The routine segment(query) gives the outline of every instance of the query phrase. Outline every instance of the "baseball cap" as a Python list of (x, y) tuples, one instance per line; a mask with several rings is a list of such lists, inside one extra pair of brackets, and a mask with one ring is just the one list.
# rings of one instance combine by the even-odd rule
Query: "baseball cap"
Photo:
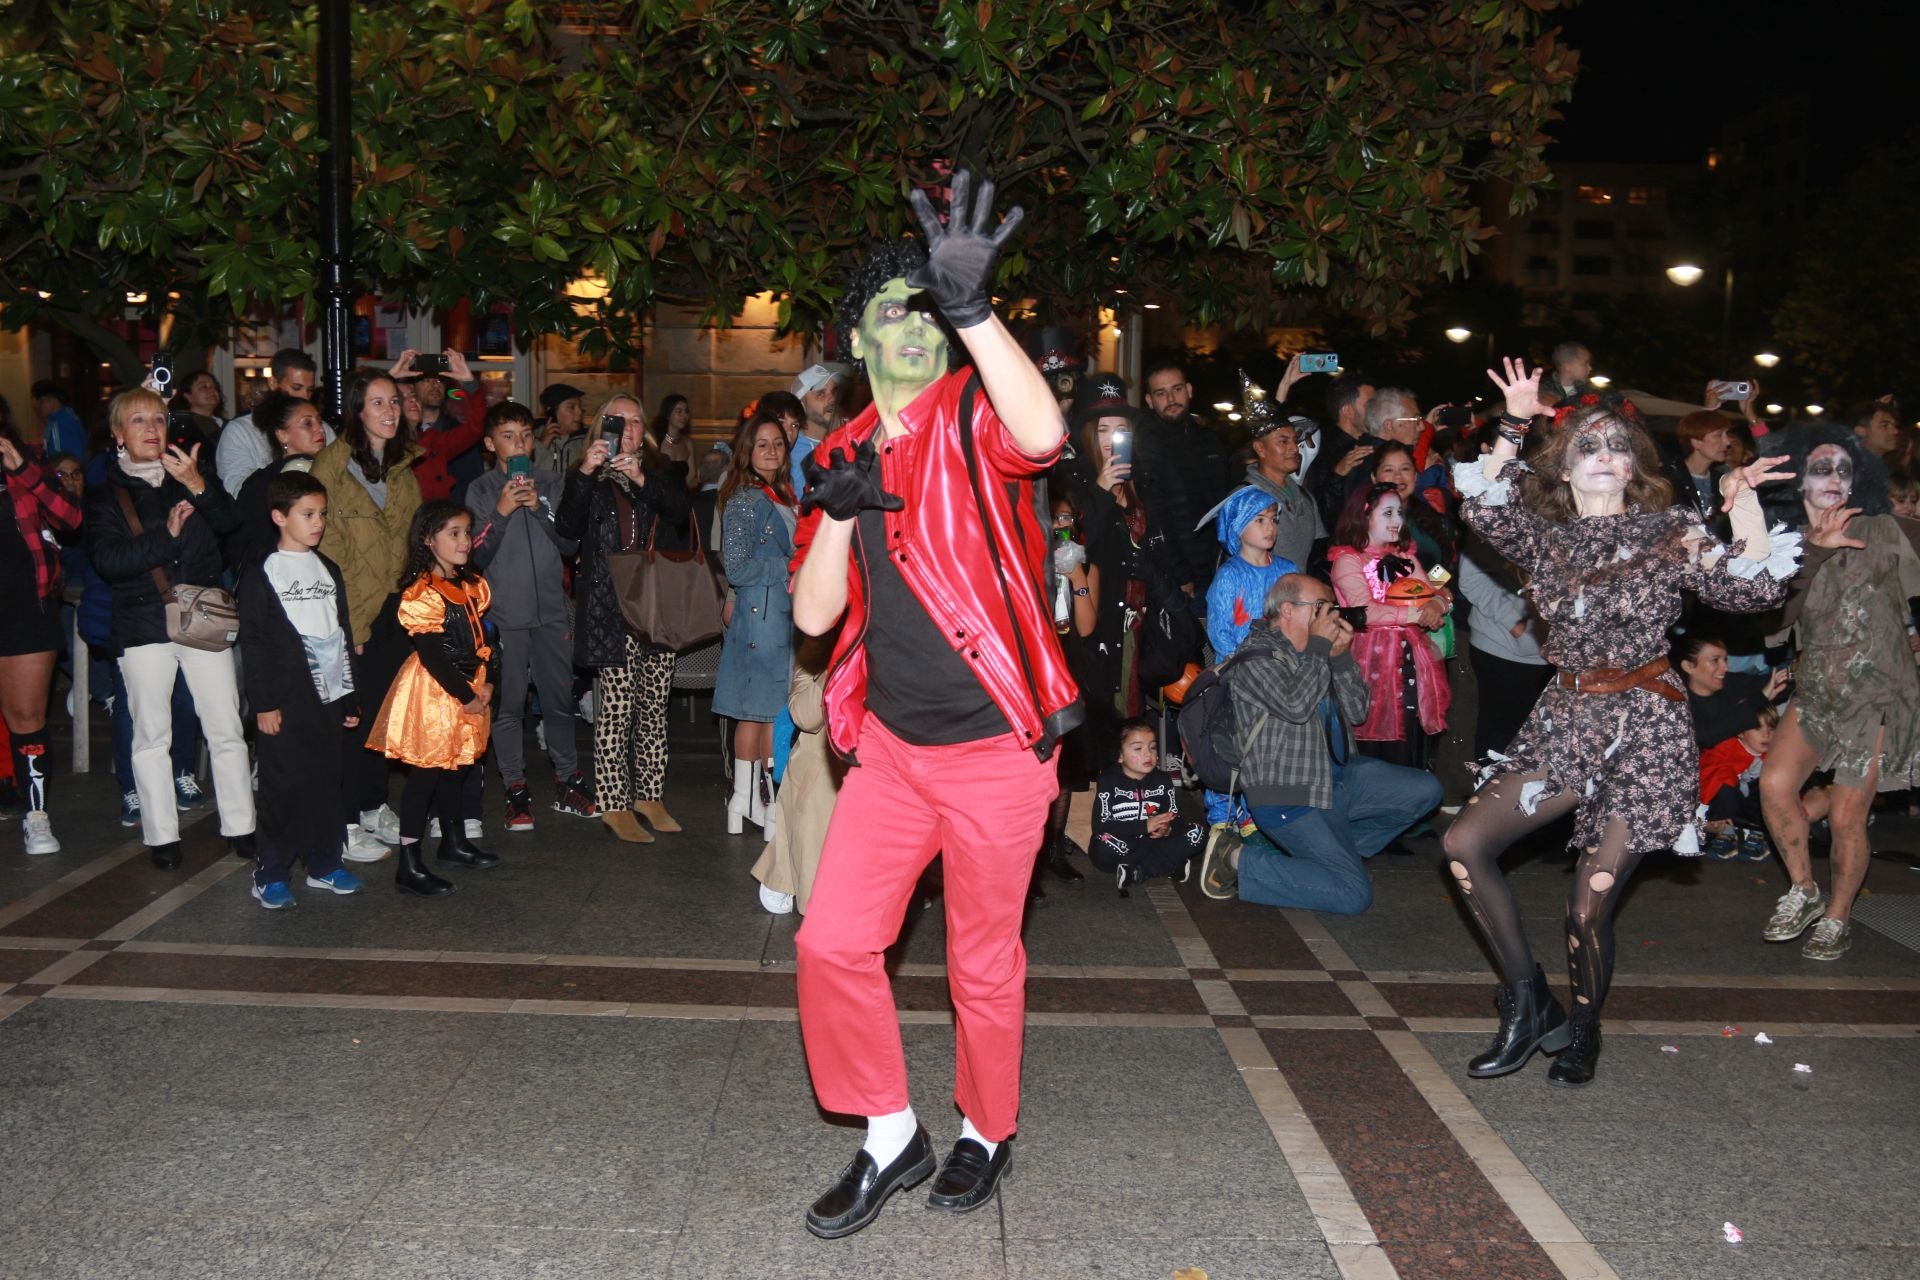
[(796, 376), (790, 388), (790, 393), (796, 396), (803, 396), (816, 390), (825, 383), (839, 376), (839, 372), (825, 364), (816, 363), (808, 367)]

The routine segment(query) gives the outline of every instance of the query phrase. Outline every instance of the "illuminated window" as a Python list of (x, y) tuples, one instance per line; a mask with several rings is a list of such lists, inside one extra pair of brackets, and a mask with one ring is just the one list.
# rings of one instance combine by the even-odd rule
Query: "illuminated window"
[(1577, 188), (1576, 196), (1581, 202), (1596, 205), (1611, 205), (1614, 200), (1613, 192), (1609, 187), (1583, 184)]
[(1627, 201), (1629, 205), (1642, 206), (1664, 204), (1666, 192), (1664, 188), (1658, 187), (1637, 186), (1628, 188)]

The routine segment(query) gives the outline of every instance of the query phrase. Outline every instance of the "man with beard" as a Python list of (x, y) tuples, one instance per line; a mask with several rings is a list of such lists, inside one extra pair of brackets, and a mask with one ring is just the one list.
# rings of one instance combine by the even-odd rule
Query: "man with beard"
[(1197, 601), (1203, 601), (1219, 554), (1210, 530), (1195, 527), (1228, 490), (1228, 467), (1223, 443), (1217, 435), (1196, 421), (1189, 412), (1194, 388), (1179, 363), (1163, 360), (1148, 368), (1144, 382), (1148, 417), (1135, 442), (1132, 480), (1151, 519), (1164, 529), (1181, 590)]

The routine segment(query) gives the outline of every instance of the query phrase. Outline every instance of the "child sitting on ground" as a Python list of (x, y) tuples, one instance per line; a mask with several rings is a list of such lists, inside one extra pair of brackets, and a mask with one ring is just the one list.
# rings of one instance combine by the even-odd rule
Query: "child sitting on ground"
[[(1702, 852), (1722, 860), (1744, 857), (1751, 861), (1766, 861), (1771, 852), (1765, 828), (1758, 783), (1762, 763), (1780, 718), (1778, 711), (1769, 707), (1758, 711), (1758, 724), (1701, 752), (1701, 801), (1706, 807), (1708, 839)], [(1815, 787), (1804, 792), (1800, 800), (1810, 823), (1816, 824), (1827, 815), (1830, 799), (1825, 788)]]
[(1175, 787), (1171, 776), (1159, 767), (1155, 729), (1145, 719), (1132, 719), (1121, 724), (1119, 758), (1097, 780), (1089, 858), (1098, 869), (1115, 876), (1118, 889), (1124, 897), (1130, 885), (1158, 875), (1184, 883), (1191, 860), (1200, 854), (1205, 833), (1204, 824), (1180, 818), (1175, 801)]
[(361, 891), (361, 881), (340, 865), (347, 837), (344, 730), (357, 725), (359, 710), (348, 653), (351, 638), (343, 576), (335, 563), (316, 549), (326, 529), (328, 496), (322, 483), (304, 472), (288, 470), (268, 483), (265, 498), (279, 536), (275, 548), (242, 568), (236, 601), (247, 653), (243, 671), (249, 705), (257, 724), (259, 819), (253, 896), (267, 910), (283, 910), (297, 905), (289, 883), (296, 857), (306, 865), (306, 886), (345, 896)]

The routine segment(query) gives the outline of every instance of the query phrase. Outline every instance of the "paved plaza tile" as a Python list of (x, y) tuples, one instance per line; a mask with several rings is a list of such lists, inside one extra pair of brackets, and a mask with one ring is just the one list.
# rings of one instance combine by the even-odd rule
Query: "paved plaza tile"
[[(1350, 920), (1211, 901), (1189, 886), (1044, 882), (1024, 924), (1031, 968), (1021, 1131), (999, 1199), (971, 1216), (933, 1214), (910, 1192), (855, 1238), (823, 1243), (804, 1232), (801, 1213), (859, 1143), (860, 1128), (814, 1105), (797, 1021), (792, 918), (764, 914), (747, 873), (759, 844), (719, 833), (722, 790), (711, 736), (677, 721), (670, 803), (689, 831), (645, 847), (618, 845), (595, 824), (540, 810), (532, 835), (488, 834), (503, 863), (432, 903), (392, 893), (389, 863), (364, 868), (370, 892), (345, 900), (306, 892), (296, 912), (263, 913), (205, 815), (185, 828), (185, 866), (158, 872), (119, 826), (107, 775), (61, 780), (61, 855), (0, 854), (0, 1277), (643, 1277), (1240, 1278), (1884, 1277), (1920, 1275), (1920, 1108), (1920, 956), (1865, 927), (1845, 962), (1820, 967), (1757, 937), (1783, 879), (1776, 865), (1652, 859), (1626, 898), (1600, 1078), (1585, 1091), (1548, 1088), (1543, 1059), (1499, 1081), (1469, 1081), (1462, 1068), (1493, 1028), (1492, 979), (1427, 840), (1374, 861), (1374, 908)], [(930, 881), (889, 960), (917, 1108), (943, 1149), (958, 1129), (941, 899)], [(1554, 955), (1568, 870), (1548, 855), (1517, 860), (1512, 877), (1535, 946)], [(1882, 860), (1869, 883), (1874, 894), (1920, 894), (1920, 874)], [(1913, 825), (1894, 817), (1875, 826), (1877, 844), (1920, 846)]]

